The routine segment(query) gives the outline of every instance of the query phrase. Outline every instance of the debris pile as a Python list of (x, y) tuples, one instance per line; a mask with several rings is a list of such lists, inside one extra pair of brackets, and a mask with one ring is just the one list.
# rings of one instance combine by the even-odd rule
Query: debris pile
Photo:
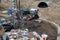
[[(20, 30), (21, 29), (11, 30), (10, 32), (6, 32), (4, 36), (4, 39), (6, 39), (6, 40), (8, 39), (8, 40), (38, 40), (37, 38), (39, 35), (36, 32), (29, 32), (28, 29), (25, 29), (25, 30)], [(40, 39), (39, 40), (40, 40)]]

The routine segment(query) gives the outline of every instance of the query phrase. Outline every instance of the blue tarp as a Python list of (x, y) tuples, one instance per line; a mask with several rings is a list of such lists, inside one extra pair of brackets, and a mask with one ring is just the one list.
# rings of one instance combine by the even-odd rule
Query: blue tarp
[(13, 10), (12, 9), (8, 9), (8, 13), (11, 14), (13, 13)]
[(3, 21), (0, 21), (0, 25), (4, 24), (3, 23)]

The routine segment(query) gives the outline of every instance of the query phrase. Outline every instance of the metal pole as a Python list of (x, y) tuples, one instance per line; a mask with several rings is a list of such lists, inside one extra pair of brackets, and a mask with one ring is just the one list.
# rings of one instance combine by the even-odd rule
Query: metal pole
[[(21, 12), (20, 14), (22, 26), (22, 29), (24, 29), (24, 24), (23, 15), (23, 11), (21, 9), (20, 13)], [(19, 1), (19, 11), (20, 9), (20, 0)]]
[(20, 0), (19, 1), (19, 11), (20, 9)]

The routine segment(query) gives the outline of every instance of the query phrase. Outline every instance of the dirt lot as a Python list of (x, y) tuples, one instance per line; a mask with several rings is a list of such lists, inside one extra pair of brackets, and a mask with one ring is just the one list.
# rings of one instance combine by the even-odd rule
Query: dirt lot
[[(30, 1), (25, 0), (28, 2), (26, 3), (25, 1), (21, 0), (21, 6), (26, 7), (32, 8), (36, 8), (39, 9), (39, 16), (42, 18), (47, 19), (56, 23), (60, 25), (60, 1), (58, 0), (28, 0)], [(47, 1), (51, 3), (47, 5), (49, 5), (49, 7), (47, 8), (38, 8), (37, 5), (42, 1), (46, 2)]]
[(41, 12), (41, 17), (47, 19), (56, 23), (60, 25), (60, 7), (53, 7), (55, 6), (48, 8), (47, 9), (43, 9), (42, 13), (41, 11), (40, 14)]
[[(41, 34), (46, 33), (48, 36), (48, 40), (56, 40), (57, 34), (57, 29), (53, 26), (55, 25), (51, 25), (50, 23), (43, 21), (40, 23), (35, 23), (39, 25), (35, 26), (32, 26), (32, 29), (31, 27), (27, 28), (33, 31), (35, 31), (41, 35)], [(34, 25), (35, 24), (32, 20), (32, 25)], [(30, 26), (31, 26), (31, 25), (30, 24)]]
[(48, 8), (38, 8), (37, 6), (39, 3), (39, 1), (34, 2), (31, 6), (32, 8), (36, 8), (39, 9), (39, 16), (42, 18), (55, 22), (55, 23), (60, 25), (60, 7), (59, 3), (55, 4), (57, 3), (50, 3)]

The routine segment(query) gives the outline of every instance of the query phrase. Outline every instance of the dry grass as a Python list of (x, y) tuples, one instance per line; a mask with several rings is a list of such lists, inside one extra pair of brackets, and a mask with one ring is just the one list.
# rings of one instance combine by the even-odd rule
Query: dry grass
[(56, 4), (52, 4), (54, 3), (50, 4), (50, 7), (46, 8), (38, 8), (37, 6), (39, 2), (37, 1), (33, 3), (32, 7), (37, 8), (40, 10), (39, 13), (40, 15), (39, 16), (45, 19), (47, 19), (56, 23), (60, 25), (60, 5)]

